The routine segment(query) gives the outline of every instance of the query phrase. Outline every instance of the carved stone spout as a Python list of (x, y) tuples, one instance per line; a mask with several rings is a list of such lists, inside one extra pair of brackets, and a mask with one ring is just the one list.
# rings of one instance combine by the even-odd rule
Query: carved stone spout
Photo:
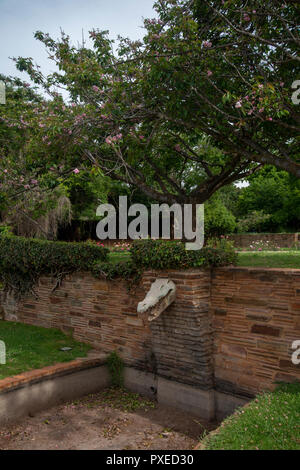
[(173, 281), (166, 279), (162, 278), (158, 278), (152, 283), (151, 287), (146, 296), (145, 299), (138, 304), (137, 311), (139, 313), (148, 313), (148, 321), (150, 322), (154, 320), (159, 317), (168, 306), (173, 303), (176, 297), (176, 287)]

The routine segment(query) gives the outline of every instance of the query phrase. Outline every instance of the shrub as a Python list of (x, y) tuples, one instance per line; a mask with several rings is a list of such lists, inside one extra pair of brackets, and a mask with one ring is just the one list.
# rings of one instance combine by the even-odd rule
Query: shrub
[(40, 276), (48, 274), (54, 276), (59, 280), (65, 275), (80, 270), (91, 270), (94, 264), (98, 261), (104, 261), (107, 259), (108, 249), (87, 243), (50, 242), (50, 241), (11, 236), (0, 236), (0, 277), (4, 284), (5, 288), (9, 288), (22, 293), (32, 289)]
[(112, 280), (116, 278), (122, 278), (128, 280), (128, 287), (130, 288), (138, 283), (141, 277), (142, 273), (142, 269), (136, 265), (130, 260), (121, 261), (117, 263), (113, 263), (109, 261), (101, 262), (94, 265), (92, 269), (92, 274), (96, 277), (105, 278), (108, 280)]
[(145, 268), (160, 269), (185, 269), (198, 267), (215, 266), (223, 266), (231, 264), (235, 264), (237, 260), (237, 256), (231, 243), (225, 240), (221, 242), (208, 245), (200, 250), (194, 251), (186, 251), (184, 242), (178, 241), (148, 240), (134, 241), (130, 250), (133, 263), (138, 266)]
[(12, 229), (12, 227), (7, 225), (0, 225), (0, 235), (11, 235), (13, 234)]
[(237, 225), (237, 229), (238, 233), (253, 232), (261, 232), (266, 227), (266, 223), (270, 220), (271, 216), (270, 214), (266, 214), (262, 211), (252, 211), (238, 221)]
[(219, 198), (214, 198), (205, 205), (205, 235), (208, 237), (218, 237), (225, 234), (233, 233), (236, 228), (236, 220), (233, 214), (226, 207)]
[(124, 367), (124, 363), (123, 361), (117, 353), (118, 352), (115, 351), (111, 352), (107, 359), (107, 365), (111, 378), (111, 382), (113, 387), (123, 387), (123, 382), (124, 380), (123, 375)]

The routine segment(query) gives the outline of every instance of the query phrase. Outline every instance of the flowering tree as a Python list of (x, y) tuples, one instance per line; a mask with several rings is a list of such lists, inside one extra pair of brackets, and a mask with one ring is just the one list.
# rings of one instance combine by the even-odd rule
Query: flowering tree
[[(34, 155), (36, 164), (49, 165), (59, 172), (77, 172), (90, 165), (95, 166), (114, 179), (137, 186), (148, 196), (161, 202), (202, 203), (221, 187), (246, 176), (269, 163), (300, 177), (298, 136), (299, 132), (299, 114), (297, 106), (291, 100), (291, 85), (299, 73), (299, 29), (296, 21), (298, 10), (297, 2), (248, 0), (211, 1), (207, 0), (159, 0), (154, 3), (158, 18), (145, 20), (146, 34), (141, 42), (121, 38), (116, 53), (106, 32), (96, 30), (89, 32), (94, 46), (88, 49), (85, 43), (76, 49), (64, 33), (58, 41), (39, 31), (35, 35), (48, 49), (50, 58), (58, 66), (58, 71), (46, 77), (33, 64), (32, 59), (18, 58), (16, 63), (19, 70), (26, 70), (35, 83), (43, 86), (52, 98), (46, 103), (42, 103), (34, 109), (29, 123), (34, 137), (28, 141), (27, 151)], [(67, 105), (53, 87), (67, 89), (73, 104)]]

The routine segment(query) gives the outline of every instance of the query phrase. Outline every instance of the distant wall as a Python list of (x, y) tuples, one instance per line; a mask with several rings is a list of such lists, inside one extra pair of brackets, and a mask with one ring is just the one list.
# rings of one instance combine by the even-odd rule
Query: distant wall
[(299, 246), (299, 240), (298, 233), (262, 233), (250, 234), (234, 234), (227, 236), (228, 239), (233, 241), (235, 246), (239, 248), (247, 248), (255, 242), (260, 241), (265, 242), (263, 243), (269, 242), (270, 246), (274, 247), (285, 248), (291, 248), (295, 246)]

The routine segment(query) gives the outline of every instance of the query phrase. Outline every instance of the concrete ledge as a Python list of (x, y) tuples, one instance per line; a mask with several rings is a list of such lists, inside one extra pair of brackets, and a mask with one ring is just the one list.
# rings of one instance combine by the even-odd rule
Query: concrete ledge
[(200, 417), (205, 420), (210, 421), (215, 418), (215, 413), (214, 390), (203, 390), (187, 385), (172, 381), (159, 377), (158, 380), (158, 387), (157, 398), (159, 403), (160, 403), (178, 408)]
[(81, 358), (68, 362), (55, 364), (55, 365), (45, 367), (41, 369), (36, 369), (29, 371), (10, 377), (0, 380), (0, 393), (18, 388), (23, 385), (31, 383), (38, 382), (45, 379), (45, 377), (52, 378), (61, 375), (66, 375), (83, 369), (87, 369), (105, 364), (105, 356), (101, 355), (102, 356), (98, 355), (94, 357)]
[(216, 391), (215, 392), (215, 414), (217, 420), (222, 420), (233, 413), (237, 408), (244, 406), (253, 399), (249, 398), (244, 398)]
[(92, 359), (81, 359), (68, 363), (64, 363), (29, 372), (0, 381), (0, 424), (12, 421), (16, 421), (21, 418), (64, 402), (70, 400), (92, 393), (94, 393), (110, 385), (110, 378), (103, 359), (94, 358)]
[[(0, 424), (18, 420), (26, 416), (76, 398), (92, 393), (96, 393), (110, 385), (110, 377), (105, 362), (105, 357), (99, 357), (81, 359), (36, 370), (5, 379), (0, 381)], [(204, 390), (160, 377), (152, 373), (145, 372), (131, 367), (125, 367), (124, 374), (124, 384), (127, 389), (154, 399), (159, 403), (183, 410), (208, 421), (216, 419), (220, 420), (233, 413), (235, 409), (246, 404), (250, 400), (213, 390)]]
[(153, 399), (157, 399), (157, 388), (158, 378), (153, 373), (149, 373), (129, 367), (125, 367), (124, 374), (124, 385), (127, 389), (136, 393), (147, 396)]
[(206, 391), (201, 389), (163, 378), (150, 373), (136, 370), (132, 368), (125, 368), (125, 387), (132, 391), (137, 392), (156, 399), (158, 403), (174, 407), (193, 414), (202, 418), (208, 421), (213, 420), (215, 416), (215, 407), (214, 390), (210, 390)]

